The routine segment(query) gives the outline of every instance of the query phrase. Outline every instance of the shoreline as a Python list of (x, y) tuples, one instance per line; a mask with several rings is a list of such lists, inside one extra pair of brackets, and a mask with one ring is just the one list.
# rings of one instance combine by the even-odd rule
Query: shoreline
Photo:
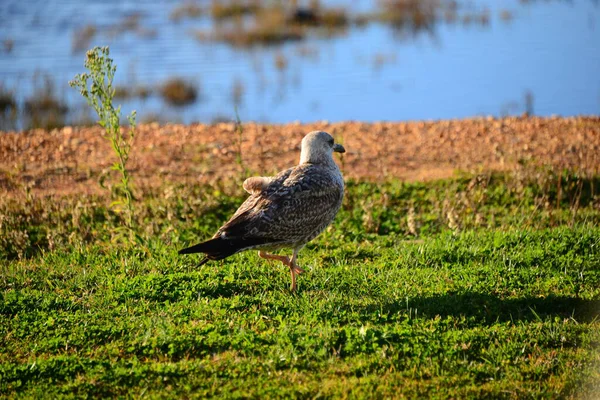
[[(234, 123), (180, 125), (176, 124), (147, 124), (138, 126), (129, 165), (136, 187), (143, 190), (169, 184), (209, 184), (231, 179), (240, 180), (251, 175), (268, 175), (297, 163), (300, 141), (310, 130), (326, 130), (346, 147), (348, 153), (337, 159), (346, 179), (374, 181), (397, 179), (404, 181), (426, 181), (453, 177), (459, 171), (478, 173), (513, 170), (525, 166), (544, 166), (558, 171), (567, 169), (593, 175), (600, 173), (600, 116), (565, 117), (535, 117), (522, 116), (501, 118), (487, 117), (453, 120), (366, 123), (353, 121), (333, 123), (328, 122), (275, 124), (244, 123), (239, 162), (240, 136)], [(26, 186), (36, 196), (104, 193), (98, 182), (116, 159), (108, 142), (101, 135), (101, 127), (66, 127), (50, 131), (0, 132), (0, 192), (12, 197), (20, 195)]]

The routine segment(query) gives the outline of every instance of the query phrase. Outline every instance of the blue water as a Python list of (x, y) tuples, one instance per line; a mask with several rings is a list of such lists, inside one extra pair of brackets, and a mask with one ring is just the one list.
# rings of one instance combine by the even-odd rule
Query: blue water
[[(485, 0), (465, 2), (474, 10), (489, 9), (489, 25), (438, 22), (432, 32), (419, 32), (400, 36), (384, 24), (371, 24), (364, 28), (353, 28), (346, 35), (325, 39), (320, 37), (274, 47), (240, 50), (225, 44), (200, 42), (190, 33), (197, 29), (211, 29), (209, 18), (186, 19), (178, 23), (169, 20), (169, 13), (179, 2), (172, 1), (96, 0), (1, 0), (0, 5), (0, 42), (9, 39), (15, 44), (10, 52), (0, 47), (0, 85), (16, 92), (21, 102), (33, 93), (35, 75), (48, 74), (55, 80), (59, 96), (71, 105), (82, 104), (79, 95), (66, 84), (76, 73), (83, 72), (84, 52), (72, 51), (74, 32), (90, 23), (98, 26), (99, 32), (89, 45), (109, 45), (118, 70), (117, 81), (124, 83), (136, 82), (156, 86), (171, 76), (180, 76), (194, 81), (200, 91), (200, 101), (184, 108), (168, 107), (160, 97), (124, 102), (124, 111), (136, 108), (140, 117), (154, 113), (163, 120), (187, 123), (234, 117), (233, 86), (242, 84), (243, 92), (238, 109), (241, 119), (267, 122), (360, 120), (365, 121), (461, 118), (470, 116), (520, 114), (526, 110), (526, 95), (531, 96), (534, 115), (600, 115), (600, 5), (594, 0), (552, 1)], [(141, 12), (140, 25), (155, 32), (155, 36), (143, 37), (133, 32), (110, 36), (108, 28), (135, 12)], [(274, 63), (278, 53), (289, 61), (285, 69), (279, 71)], [(370, 9), (372, 1), (351, 2), (353, 10)], [(513, 17), (506, 21), (499, 17), (502, 10), (509, 10)], [(345, 4), (341, 1), (323, 1), (324, 4)]]

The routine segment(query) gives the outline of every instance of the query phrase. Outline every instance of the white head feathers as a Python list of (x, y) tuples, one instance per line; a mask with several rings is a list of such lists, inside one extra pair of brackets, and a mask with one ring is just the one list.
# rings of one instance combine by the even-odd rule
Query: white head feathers
[(308, 163), (317, 164), (326, 164), (333, 163), (332, 152), (346, 152), (343, 146), (334, 142), (334, 138), (326, 132), (322, 131), (314, 131), (309, 133), (302, 139), (300, 160), (300, 164)]

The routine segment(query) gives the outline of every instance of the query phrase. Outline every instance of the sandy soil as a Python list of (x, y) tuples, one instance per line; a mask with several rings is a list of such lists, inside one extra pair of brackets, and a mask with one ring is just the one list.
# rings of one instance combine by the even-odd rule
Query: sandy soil
[[(269, 174), (292, 165), (298, 161), (300, 141), (305, 133), (317, 129), (328, 131), (347, 148), (347, 153), (338, 159), (346, 178), (377, 180), (393, 177), (408, 181), (427, 180), (450, 177), (458, 171), (477, 172), (512, 169), (524, 162), (561, 168), (574, 168), (597, 174), (600, 166), (600, 117), (549, 118), (529, 117), (513, 117), (501, 119), (487, 118), (425, 122), (386, 123), (364, 123), (358, 122), (270, 125), (249, 123), (243, 125), (242, 146), (242, 164), (255, 174)], [(99, 127), (67, 127), (51, 131), (35, 130), (27, 132), (0, 132), (0, 194), (18, 196), (27, 185), (35, 195), (94, 193), (104, 192), (97, 181), (116, 159), (108, 142), (103, 138)], [(148, 124), (139, 127), (129, 165), (138, 188), (156, 187), (165, 183), (198, 182), (210, 183), (216, 180), (232, 178), (240, 179), (243, 168), (238, 161), (239, 137), (234, 124), (224, 123), (212, 125), (197, 124), (189, 126)]]

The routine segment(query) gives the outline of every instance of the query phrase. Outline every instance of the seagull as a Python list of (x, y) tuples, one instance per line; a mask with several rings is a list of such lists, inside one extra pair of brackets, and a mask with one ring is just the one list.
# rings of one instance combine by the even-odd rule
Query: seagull
[[(299, 164), (283, 171), (272, 177), (250, 177), (243, 182), (243, 188), (250, 195), (229, 220), (216, 233), (211, 239), (179, 251), (180, 254), (204, 253), (205, 257), (199, 265), (212, 260), (221, 260), (240, 252), (255, 249), (261, 258), (279, 261), (289, 267), (292, 281), (291, 286), (292, 293), (297, 289), (296, 276), (305, 271), (296, 262), (299, 251), (310, 241), (319, 235), (334, 219), (342, 203), (344, 192), (344, 181), (341, 173), (333, 158), (333, 152), (345, 153), (345, 148), (340, 144), (336, 143), (331, 135), (323, 131), (314, 131), (307, 134), (302, 140)], [(291, 257), (267, 253), (285, 248), (293, 250)]]

